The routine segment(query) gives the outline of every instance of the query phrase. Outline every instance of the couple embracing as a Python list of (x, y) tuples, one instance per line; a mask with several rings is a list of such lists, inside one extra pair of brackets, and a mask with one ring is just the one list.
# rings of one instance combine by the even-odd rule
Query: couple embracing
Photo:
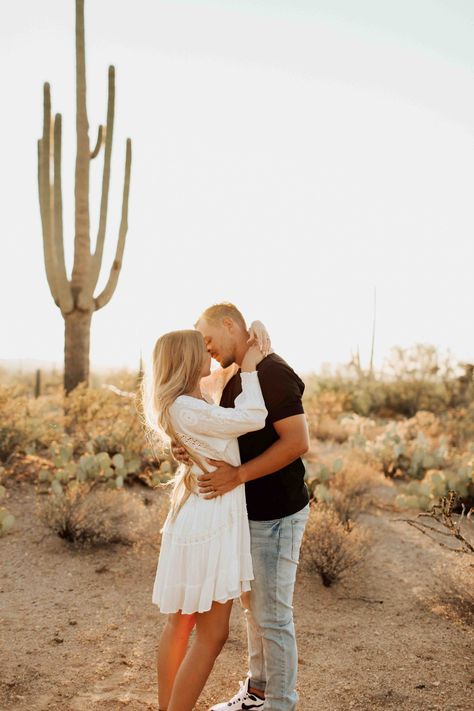
[[(233, 699), (214, 705), (211, 711), (294, 711), (296, 705), (297, 654), (292, 603), (299, 552), (309, 509), (302, 457), (309, 447), (308, 432), (301, 399), (305, 385), (287, 363), (270, 349), (269, 337), (263, 325), (256, 321), (248, 330), (242, 315), (234, 305), (225, 303), (209, 307), (195, 324), (195, 330), (170, 332), (158, 339), (153, 352), (152, 407), (154, 424), (170, 440), (176, 458), (182, 462), (173, 481), (170, 510), (164, 525), (152, 600), (168, 617), (157, 649), (159, 711), (192, 711), (227, 637), (233, 600), (240, 597), (247, 621), (249, 664), (247, 679)], [(221, 369), (210, 373), (211, 356), (220, 363)], [(196, 632), (188, 650), (188, 641), (193, 628)]]

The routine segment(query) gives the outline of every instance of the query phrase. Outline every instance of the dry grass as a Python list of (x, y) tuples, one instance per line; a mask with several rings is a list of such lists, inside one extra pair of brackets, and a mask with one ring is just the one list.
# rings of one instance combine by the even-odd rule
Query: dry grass
[(474, 571), (466, 566), (463, 572), (452, 573), (445, 576), (440, 580), (439, 599), (439, 604), (445, 611), (448, 616), (455, 621), (474, 627)]
[(46, 503), (42, 505), (38, 512), (41, 519), (49, 529), (68, 542), (76, 546), (103, 546), (115, 543), (130, 545), (139, 539), (147, 524), (148, 516), (146, 505), (140, 498), (125, 490), (95, 489), (85, 484), (77, 484), (67, 488), (63, 495), (50, 494)]
[(368, 463), (353, 455), (348, 461), (344, 463), (344, 467), (332, 477), (329, 483), (329, 488), (332, 499), (332, 505), (343, 524), (351, 520), (354, 521), (362, 511), (368, 507), (372, 500), (371, 491), (376, 484), (380, 482), (380, 474)]
[(349, 433), (345, 427), (336, 420), (328, 416), (323, 416), (311, 422), (311, 432), (312, 436), (321, 441), (334, 441), (341, 444), (347, 441)]
[(433, 570), (434, 582), (431, 590), (427, 593), (424, 601), (432, 612), (450, 620), (455, 624), (465, 627), (474, 627), (474, 566), (471, 555), (464, 555), (452, 557), (448, 565), (444, 562), (436, 564)]
[(350, 571), (362, 563), (368, 548), (369, 538), (367, 533), (357, 528), (352, 523), (342, 524), (338, 514), (331, 505), (324, 505), (320, 504), (312, 507), (306, 530), (302, 553), (312, 569), (320, 575), (324, 585), (328, 587), (341, 579)]

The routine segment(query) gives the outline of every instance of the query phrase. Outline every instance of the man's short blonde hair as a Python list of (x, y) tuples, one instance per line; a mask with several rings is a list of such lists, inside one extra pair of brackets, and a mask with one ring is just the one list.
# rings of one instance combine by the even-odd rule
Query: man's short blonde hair
[(244, 317), (234, 304), (227, 302), (216, 304), (209, 307), (202, 313), (195, 325), (202, 319), (206, 320), (206, 321), (215, 323), (220, 321), (225, 318), (230, 318), (238, 325), (247, 331), (246, 323)]

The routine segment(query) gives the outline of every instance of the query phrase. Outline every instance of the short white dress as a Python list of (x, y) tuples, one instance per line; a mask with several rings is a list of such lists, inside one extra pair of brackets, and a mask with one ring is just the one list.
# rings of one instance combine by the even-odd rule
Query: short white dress
[[(209, 611), (214, 601), (223, 602), (239, 597), (241, 593), (249, 590), (253, 574), (250, 546), (250, 536), (245, 497), (244, 484), (215, 499), (205, 499), (199, 495), (196, 483), (195, 489), (182, 506), (174, 520), (168, 515), (163, 528), (161, 546), (151, 601), (159, 606), (161, 613), (172, 613), (180, 611), (185, 614)], [(241, 464), (237, 436), (263, 428), (267, 413), (256, 371), (241, 373), (242, 393), (236, 398), (234, 408), (227, 408), (190, 396), (182, 395), (177, 398), (170, 410), (173, 425), (179, 439), (199, 457), (222, 460), (234, 466)], [(194, 464), (192, 472), (203, 473)], [(212, 471), (211, 464), (203, 463)]]

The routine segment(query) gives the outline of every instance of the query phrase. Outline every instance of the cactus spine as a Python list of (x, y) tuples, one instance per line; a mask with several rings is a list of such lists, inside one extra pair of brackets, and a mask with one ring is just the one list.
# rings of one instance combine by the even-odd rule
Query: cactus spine
[[(101, 268), (106, 230), (114, 118), (115, 92), (115, 69), (110, 65), (108, 73), (108, 102), (106, 127), (99, 126), (97, 141), (94, 150), (90, 150), (86, 97), (84, 12), (84, 0), (76, 0), (76, 132), (74, 260), (71, 278), (67, 276), (64, 254), (61, 177), (61, 115), (57, 113), (52, 121), (50, 85), (44, 84), (43, 115), (43, 134), (38, 143), (38, 184), (46, 275), (51, 294), (65, 321), (65, 352), (64, 384), (67, 393), (81, 382), (88, 382), (90, 329), (93, 312), (105, 306), (113, 296), (120, 273), (128, 225), (128, 209), (131, 163), (131, 140), (127, 138), (121, 218), (115, 256), (106, 284), (100, 293), (94, 296)], [(100, 152), (104, 145), (104, 156), (99, 225), (94, 251), (91, 253), (89, 202), (89, 183), (90, 163)]]

